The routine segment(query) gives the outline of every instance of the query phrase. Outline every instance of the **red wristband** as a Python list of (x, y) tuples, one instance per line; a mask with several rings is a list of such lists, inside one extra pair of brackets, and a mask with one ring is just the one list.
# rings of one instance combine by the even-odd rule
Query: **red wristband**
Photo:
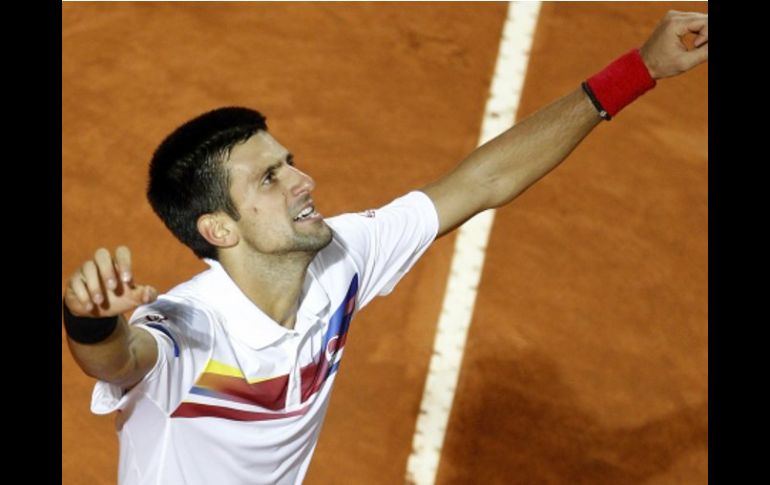
[(637, 98), (655, 86), (656, 82), (651, 76), (641, 57), (639, 50), (634, 48), (614, 61), (601, 71), (585, 82), (590, 89), (589, 96), (593, 95), (594, 104), (599, 104), (600, 111), (605, 110), (607, 116), (602, 116), (608, 120)]

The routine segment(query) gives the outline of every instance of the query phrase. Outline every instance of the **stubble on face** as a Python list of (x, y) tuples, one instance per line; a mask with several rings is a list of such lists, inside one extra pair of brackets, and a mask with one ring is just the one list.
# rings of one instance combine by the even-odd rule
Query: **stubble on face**
[[(330, 244), (332, 240), (332, 233), (330, 228), (321, 218), (320, 220), (311, 222), (293, 222), (292, 227), (293, 231), (292, 240), (287, 249), (287, 252), (303, 252), (315, 254)], [(297, 225), (311, 225), (314, 227), (306, 228), (302, 227), (298, 228)]]
[[(290, 220), (288, 228), (283, 224), (275, 226), (268, 226), (261, 224), (254, 224), (253, 228), (242, 231), (242, 237), (245, 243), (254, 251), (267, 255), (286, 255), (294, 253), (301, 253), (312, 257), (331, 243), (333, 236), (330, 228), (322, 219), (314, 222), (294, 222)], [(272, 216), (273, 219), (284, 218), (283, 214)], [(295, 227), (300, 224), (313, 227)], [(266, 218), (271, 218), (268, 214), (264, 214)]]

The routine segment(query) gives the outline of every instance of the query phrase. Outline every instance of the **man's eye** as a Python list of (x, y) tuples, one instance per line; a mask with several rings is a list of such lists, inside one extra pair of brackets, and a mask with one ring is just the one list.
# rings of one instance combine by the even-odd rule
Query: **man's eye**
[(262, 181), (263, 185), (267, 185), (271, 184), (274, 180), (274, 174), (271, 172), (269, 172)]

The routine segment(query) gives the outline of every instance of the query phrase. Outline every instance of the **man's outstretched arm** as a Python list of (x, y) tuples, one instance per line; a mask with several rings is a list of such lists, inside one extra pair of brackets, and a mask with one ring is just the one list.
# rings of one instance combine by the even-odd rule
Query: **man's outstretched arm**
[[(432, 200), (437, 209), (439, 217), (439, 237), (457, 227), (478, 212), (508, 203), (562, 162), (591, 130), (601, 122), (602, 118), (590, 98), (579, 85), (574, 91), (541, 109), (474, 151), (449, 174), (422, 189)], [(650, 77), (655, 80), (680, 74), (708, 60), (708, 18), (706, 14), (670, 11), (660, 22), (651, 36), (639, 50), (639, 54)], [(695, 33), (694, 48), (689, 51), (681, 39), (688, 33)]]

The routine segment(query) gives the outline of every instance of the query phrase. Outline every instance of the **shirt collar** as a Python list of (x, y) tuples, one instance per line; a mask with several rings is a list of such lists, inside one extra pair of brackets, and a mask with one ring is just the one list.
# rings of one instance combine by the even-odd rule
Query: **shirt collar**
[[(204, 297), (225, 319), (224, 323), (228, 332), (254, 349), (263, 348), (275, 344), (292, 331), (277, 323), (250, 300), (236, 284), (218, 261), (204, 257), (204, 261), (210, 266), (205, 283), (206, 290)], [(319, 319), (330, 304), (329, 298), (312, 272), (308, 270), (300, 296), (300, 305), (294, 331), (303, 332)]]

